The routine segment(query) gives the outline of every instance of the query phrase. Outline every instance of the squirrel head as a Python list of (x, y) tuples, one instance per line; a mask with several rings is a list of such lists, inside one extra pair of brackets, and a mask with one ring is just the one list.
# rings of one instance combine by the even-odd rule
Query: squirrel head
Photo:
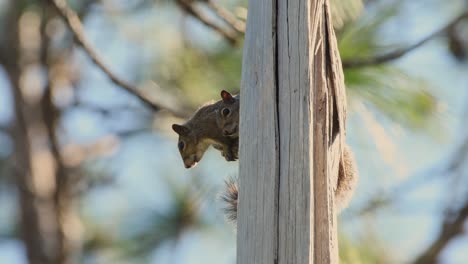
[(178, 147), (179, 151), (184, 163), (185, 168), (191, 168), (197, 165), (197, 164), (202, 158), (204, 153), (209, 146), (209, 144), (202, 144), (204, 143), (199, 141), (193, 130), (188, 127), (184, 125), (173, 124), (172, 128), (179, 136), (178, 143)]
[(224, 136), (233, 137), (238, 137), (239, 125), (239, 111), (240, 103), (239, 99), (234, 97), (227, 91), (223, 90), (221, 93), (222, 100), (217, 110), (216, 119), (218, 127), (221, 129)]

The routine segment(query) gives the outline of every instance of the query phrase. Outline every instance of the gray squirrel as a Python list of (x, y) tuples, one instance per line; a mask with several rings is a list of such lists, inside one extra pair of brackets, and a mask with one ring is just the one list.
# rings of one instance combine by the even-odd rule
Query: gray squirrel
[[(221, 152), (227, 161), (233, 161), (238, 159), (239, 137), (239, 121), (240, 99), (239, 95), (233, 96), (228, 92), (224, 90), (221, 93), (221, 100), (213, 103), (208, 103), (199, 108), (193, 116), (186, 122), (182, 125), (174, 124), (172, 126), (173, 130), (179, 135), (178, 144), (178, 148), (186, 168), (191, 168), (197, 164), (202, 158), (207, 149), (212, 145)], [(345, 145), (343, 159), (343, 163), (340, 163), (338, 179), (337, 185), (335, 191), (335, 204), (338, 211), (346, 208), (352, 196), (358, 180), (358, 174), (353, 154), (348, 145)], [(235, 222), (237, 218), (238, 192), (237, 180), (233, 177), (226, 181), (225, 189), (221, 196), (222, 200), (226, 203), (224, 210), (227, 219)], [(344, 170), (341, 164), (345, 166)]]
[[(356, 165), (353, 153), (349, 146), (346, 144), (344, 148), (343, 163), (340, 163), (337, 184), (335, 191), (335, 205), (338, 212), (347, 207), (356, 187), (359, 176)], [(238, 143), (239, 135), (239, 118), (240, 100), (239, 95), (233, 96), (228, 92), (224, 90), (220, 93), (222, 99), (218, 106), (216, 117), (216, 122), (224, 136), (230, 137)], [(237, 179), (231, 178), (225, 181), (225, 187), (224, 191), (221, 195), (221, 199), (225, 202), (224, 212), (227, 219), (233, 222), (237, 221), (238, 191)]]
[(227, 161), (233, 161), (237, 159), (238, 151), (238, 139), (234, 139), (230, 137), (223, 135), (223, 132), (217, 124), (217, 112), (223, 101), (221, 100), (214, 103), (208, 103), (199, 108), (195, 113), (188, 121), (181, 125), (177, 124), (172, 124), (172, 129), (179, 135), (178, 142), (178, 148), (184, 164), (187, 169), (194, 167), (202, 158), (207, 149), (212, 145), (216, 149), (220, 150)]

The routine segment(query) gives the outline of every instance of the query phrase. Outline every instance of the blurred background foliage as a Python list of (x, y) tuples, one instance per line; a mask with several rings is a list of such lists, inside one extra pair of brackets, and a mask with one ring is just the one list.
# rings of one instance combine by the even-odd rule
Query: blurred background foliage
[[(209, 100), (217, 100), (221, 89), (238, 93), (241, 76), (243, 33), (248, 12), (245, 0), (99, 0), (71, 1), (0, 0), (0, 58), (0, 230), (0, 263), (235, 263), (235, 228), (224, 220), (218, 196), (223, 187), (223, 179), (237, 174), (238, 162), (227, 163), (216, 151), (210, 150), (196, 169), (185, 170), (176, 147), (176, 136), (169, 127), (173, 122), (182, 122), (201, 104)], [(466, 58), (468, 47), (468, 2), (464, 0), (437, 1), (357, 0), (330, 0), (345, 74), (349, 102), (348, 141), (356, 153), (361, 176), (359, 187), (350, 208), (340, 215), (340, 259), (345, 263), (466, 263), (468, 240), (463, 224), (468, 216), (465, 206), (468, 202), (468, 134), (465, 129), (468, 118), (468, 68)], [(111, 71), (163, 108), (155, 111), (113, 82), (94, 64), (53, 3), (67, 3), (83, 23), (83, 32), (93, 48)], [(439, 30), (462, 14), (464, 18), (418, 47), (376, 64), (372, 59), (409, 46)], [(356, 67), (346, 66), (362, 60), (369, 62)]]

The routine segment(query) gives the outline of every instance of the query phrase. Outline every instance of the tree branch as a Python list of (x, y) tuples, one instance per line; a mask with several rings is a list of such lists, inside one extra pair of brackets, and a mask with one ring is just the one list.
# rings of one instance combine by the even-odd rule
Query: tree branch
[(446, 247), (452, 239), (456, 237), (464, 232), (464, 224), (468, 218), (468, 201), (466, 201), (464, 205), (456, 214), (448, 214), (446, 218), (443, 223), (442, 228), (437, 239), (423, 252), (417, 257), (413, 263), (415, 264), (438, 263), (437, 259), (440, 254)]
[(99, 55), (94, 49), (91, 44), (85, 36), (83, 26), (77, 14), (73, 10), (69, 8), (65, 0), (48, 0), (51, 5), (56, 9), (62, 18), (63, 18), (73, 34), (77, 43), (83, 48), (92, 60), (109, 78), (113, 83), (121, 87), (131, 94), (135, 96), (143, 103), (152, 110), (157, 111), (163, 109), (167, 110), (176, 116), (183, 117), (187, 116), (186, 111), (171, 109), (159, 103), (154, 102), (151, 100), (134, 86), (119, 77), (108, 68)]
[(221, 35), (232, 45), (233, 45), (237, 44), (239, 40), (239, 36), (235, 33), (231, 31), (226, 30), (216, 24), (212, 21), (195, 7), (193, 5), (193, 1), (191, 0), (176, 0), (176, 2), (184, 11), (192, 16), (208, 27), (212, 29)]
[(246, 24), (238, 19), (230, 12), (221, 6), (220, 6), (211, 0), (206, 0), (207, 6), (220, 18), (234, 30), (238, 33), (243, 34), (245, 33)]
[(398, 59), (402, 57), (408, 53), (420, 47), (426, 43), (434, 38), (446, 33), (449, 29), (453, 27), (460, 22), (468, 17), (468, 12), (464, 12), (449, 23), (445, 26), (438, 30), (430, 34), (424, 38), (413, 44), (405, 48), (400, 48), (390, 52), (372, 57), (366, 58), (354, 58), (342, 61), (343, 67), (348, 69), (362, 67), (378, 65), (394, 60)]

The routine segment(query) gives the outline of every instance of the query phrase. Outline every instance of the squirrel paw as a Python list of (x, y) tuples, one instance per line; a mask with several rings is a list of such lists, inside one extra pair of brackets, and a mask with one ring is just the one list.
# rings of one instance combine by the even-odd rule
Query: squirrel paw
[(222, 155), (225, 157), (226, 161), (234, 161), (236, 160), (235, 156), (231, 153), (225, 153), (225, 155)]

